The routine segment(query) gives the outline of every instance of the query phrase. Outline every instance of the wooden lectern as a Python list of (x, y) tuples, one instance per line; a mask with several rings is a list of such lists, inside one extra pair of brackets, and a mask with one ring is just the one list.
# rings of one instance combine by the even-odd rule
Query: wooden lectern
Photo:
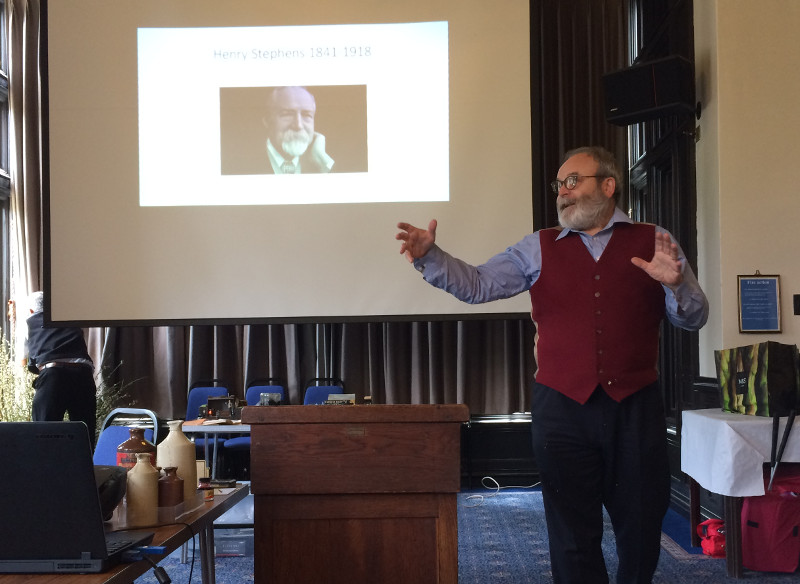
[(460, 426), (470, 418), (466, 404), (449, 405), (347, 405), (244, 407), (241, 421), (251, 425), (251, 490), (254, 495), (255, 584), (411, 584), (458, 584), (457, 523), (457, 493), (460, 487)]

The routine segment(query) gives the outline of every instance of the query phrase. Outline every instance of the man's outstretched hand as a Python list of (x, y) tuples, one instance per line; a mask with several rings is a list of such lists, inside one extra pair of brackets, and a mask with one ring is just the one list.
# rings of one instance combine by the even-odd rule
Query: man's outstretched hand
[(422, 257), (432, 248), (435, 242), (435, 237), (437, 225), (436, 218), (430, 221), (427, 230), (420, 229), (408, 223), (401, 222), (397, 224), (397, 228), (402, 230), (396, 234), (396, 239), (401, 241), (400, 253), (405, 255), (409, 262)]
[(653, 258), (649, 262), (637, 257), (631, 259), (632, 263), (643, 270), (655, 280), (673, 289), (683, 282), (683, 277), (681, 269), (681, 263), (678, 259), (678, 246), (673, 242), (668, 234), (656, 232), (655, 241), (655, 252)]

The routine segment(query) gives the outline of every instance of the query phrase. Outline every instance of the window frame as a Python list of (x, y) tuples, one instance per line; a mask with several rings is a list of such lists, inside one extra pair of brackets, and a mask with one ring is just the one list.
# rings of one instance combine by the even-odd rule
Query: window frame
[[(0, 297), (4, 306), (8, 306), (11, 286), (10, 279), (10, 268), (11, 256), (9, 251), (11, 218), (10, 211), (11, 190), (9, 149), (9, 97), (8, 58), (8, 23), (5, 0), (0, 0), (0, 244), (2, 248), (0, 252)], [(11, 328), (7, 309), (1, 321), (3, 337), (9, 339)]]

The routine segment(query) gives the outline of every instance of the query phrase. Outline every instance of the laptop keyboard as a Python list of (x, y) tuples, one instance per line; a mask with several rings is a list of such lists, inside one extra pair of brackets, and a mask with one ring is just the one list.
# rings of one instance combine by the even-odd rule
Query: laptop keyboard
[(129, 532), (119, 531), (117, 532), (110, 532), (106, 534), (106, 544), (109, 557), (134, 545), (145, 545), (148, 539), (152, 538), (152, 534), (148, 534), (140, 532)]

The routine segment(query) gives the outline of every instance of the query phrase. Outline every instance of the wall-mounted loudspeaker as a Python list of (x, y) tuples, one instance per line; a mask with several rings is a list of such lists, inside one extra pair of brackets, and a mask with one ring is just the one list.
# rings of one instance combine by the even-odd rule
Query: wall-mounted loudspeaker
[(649, 62), (637, 64), (628, 68), (605, 74), (602, 79), (605, 97), (605, 115), (608, 122), (617, 125), (623, 126), (680, 113), (691, 113), (695, 112), (694, 99), (694, 75), (692, 65), (687, 59), (679, 56), (673, 56)]

